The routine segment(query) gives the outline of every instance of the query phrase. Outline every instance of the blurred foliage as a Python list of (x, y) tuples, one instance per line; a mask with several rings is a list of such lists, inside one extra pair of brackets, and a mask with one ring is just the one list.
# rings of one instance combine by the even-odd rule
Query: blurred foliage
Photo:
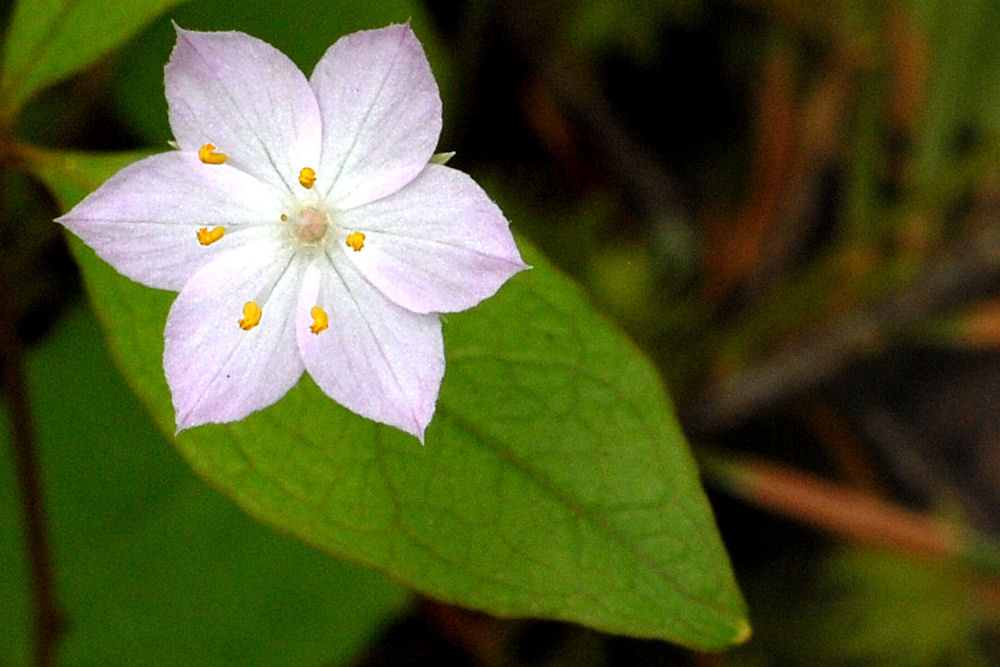
[[(62, 653), (65, 664), (233, 664), (249, 662), (296, 665), (344, 662), (355, 657), (378, 630), (407, 607), (409, 593), (371, 572), (327, 558), (296, 541), (259, 525), (194, 476), (166, 441), (112, 364), (95, 318), (79, 305), (66, 313), (29, 359), (28, 376), (38, 422), (38, 437), (62, 603), (71, 622)], [(23, 543), (19, 538), (19, 515), (6, 429), (1, 430), (0, 470), (0, 610), (3, 627), (0, 664), (26, 664), (29, 607)]]
[(993, 639), (991, 648), (996, 649), (996, 636), (988, 637), (986, 629), (998, 620), (996, 609), (989, 609), (988, 602), (977, 598), (980, 594), (968, 580), (968, 574), (930, 563), (923, 563), (894, 554), (860, 551), (832, 554), (815, 599), (829, 600), (829, 608), (811, 633), (814, 637), (827, 636), (847, 639), (831, 643), (825, 649), (829, 661), (851, 660), (861, 662), (903, 665), (951, 664), (958, 665), (989, 665), (993, 662), (986, 651), (982, 639)]
[[(658, 364), (696, 441), (814, 471), (842, 484), (955, 524), (995, 531), (999, 484), (1000, 340), (1000, 52), (995, 44), (1000, 8), (998, 0), (836, 0), (653, 0), (637, 3), (473, 0), (373, 7), (359, 3), (294, 3), (275, 13), (263, 2), (247, 2), (245, 11), (211, 0), (193, 0), (155, 22), (116, 56), (39, 97), (24, 113), (17, 136), (50, 146), (119, 149), (162, 144), (167, 138), (160, 69), (171, 46), (170, 17), (189, 28), (239, 28), (281, 44), (306, 71), (339, 33), (412, 16), (438, 73), (452, 65), (445, 87), (445, 150), (458, 150), (452, 165), (475, 174), (520, 229), (585, 286), (590, 297), (617, 320)], [(990, 664), (998, 661), (996, 572), (969, 572), (943, 557), (850, 549), (850, 534), (825, 539), (745, 506), (764, 497), (808, 523), (798, 500), (758, 487), (741, 500), (716, 499), (720, 524), (748, 596), (756, 635), (745, 648), (719, 659), (724, 664)], [(22, 332), (42, 333), (75, 290), (51, 288), (66, 281), (54, 235), (0, 228), (0, 260), (23, 287)], [(577, 664), (672, 664), (685, 658), (648, 644), (629, 646), (570, 633), (558, 647)], [(466, 617), (450, 617), (444, 630), (432, 624), (423, 633), (441, 633), (470, 660), (560, 664), (558, 655), (529, 660)], [(36, 230), (55, 212), (42, 191), (7, 173), (0, 207), (4, 220), (30, 220)], [(23, 592), (0, 590), (13, 615), (23, 613)], [(14, 517), (0, 513), (0, 529), (12, 535)], [(11, 544), (8, 561), (21, 572), (20, 552)]]
[(692, 22), (704, 8), (698, 0), (641, 0), (630, 3), (628, 8), (623, 11), (621, 3), (614, 0), (585, 0), (569, 3), (571, 8), (567, 10), (565, 37), (580, 53), (618, 52), (628, 58), (647, 62), (655, 57), (661, 45), (660, 34), (666, 24)]
[(27, 100), (38, 91), (78, 71), (123, 42), (145, 24), (168, 8), (183, 0), (145, 0), (139, 4), (126, 0), (37, 0), (17, 3), (7, 29), (0, 57), (0, 98), (4, 99), (2, 114), (8, 122)]
[(775, 608), (760, 608), (757, 640), (734, 653), (733, 665), (783, 664), (868, 664), (908, 666), (939, 665), (994, 665), (998, 645), (997, 624), (1000, 618), (994, 590), (977, 590), (981, 584), (960, 569), (884, 551), (844, 548), (832, 551), (818, 573), (793, 573), (781, 565), (773, 568), (753, 584), (762, 604), (765, 599)]

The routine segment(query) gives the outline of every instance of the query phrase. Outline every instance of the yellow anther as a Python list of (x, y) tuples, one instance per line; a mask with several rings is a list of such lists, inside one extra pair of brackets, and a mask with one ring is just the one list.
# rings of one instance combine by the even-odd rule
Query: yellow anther
[(207, 143), (200, 148), (198, 154), (201, 161), (206, 164), (222, 164), (226, 162), (228, 158), (227, 154), (215, 152), (215, 147), (212, 143)]
[(249, 331), (259, 324), (262, 314), (262, 309), (258, 304), (252, 301), (247, 301), (243, 308), (244, 317), (239, 320), (239, 326), (244, 330)]
[(345, 243), (356, 252), (361, 250), (364, 246), (365, 236), (361, 231), (355, 231), (348, 235)]
[(287, 222), (288, 218), (288, 215), (284, 213), (282, 213), (280, 217), (280, 220), (283, 222)]
[(310, 331), (315, 334), (318, 334), (328, 328), (329, 320), (327, 313), (318, 305), (312, 308), (310, 312), (314, 321), (310, 327)]
[(299, 177), (299, 181), (302, 186), (307, 189), (311, 189), (314, 185), (316, 180), (316, 173), (312, 168), (304, 167), (300, 172)]
[(200, 228), (197, 232), (198, 241), (203, 245), (207, 246), (219, 240), (225, 235), (225, 229), (221, 226), (217, 226), (210, 230), (207, 228)]

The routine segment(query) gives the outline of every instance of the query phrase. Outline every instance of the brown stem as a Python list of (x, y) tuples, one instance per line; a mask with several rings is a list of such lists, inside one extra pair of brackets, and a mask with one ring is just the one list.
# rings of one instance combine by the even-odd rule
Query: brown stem
[(852, 489), (766, 461), (742, 460), (702, 451), (699, 455), (699, 462), (708, 481), (747, 501), (777, 514), (860, 543), (891, 547), (919, 555), (960, 559), (992, 575), (996, 575), (1000, 554), (996, 542), (981, 534), (902, 507), (869, 493)]
[(0, 392), (7, 400), (17, 481), (23, 511), (22, 520), (28, 554), (30, 582), (33, 602), (33, 651), (32, 664), (41, 667), (55, 664), (58, 645), (65, 628), (65, 620), (57, 599), (52, 554), (47, 532), (40, 470), (25, 371), (23, 349), (18, 335), (14, 310), (7, 291), (11, 285), (0, 262)]

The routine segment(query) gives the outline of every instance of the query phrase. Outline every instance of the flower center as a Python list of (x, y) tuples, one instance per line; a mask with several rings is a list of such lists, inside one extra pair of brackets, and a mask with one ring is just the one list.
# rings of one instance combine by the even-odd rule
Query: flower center
[(293, 215), (289, 221), (293, 226), (295, 233), (300, 240), (307, 243), (313, 243), (322, 239), (331, 223), (329, 215), (326, 211), (311, 206), (302, 208)]

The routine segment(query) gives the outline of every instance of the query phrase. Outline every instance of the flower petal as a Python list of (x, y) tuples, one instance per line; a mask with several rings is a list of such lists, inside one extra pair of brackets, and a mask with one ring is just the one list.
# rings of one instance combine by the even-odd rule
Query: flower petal
[(452, 312), (466, 309), (493, 295), (512, 275), (528, 267), (522, 260), (505, 218), (499, 209), (469, 176), (451, 168), (431, 164), (412, 182), (401, 191), (367, 205), (339, 213), (338, 223), (345, 234), (358, 230), (365, 235), (364, 248), (356, 252), (341, 243), (341, 248), (369, 281), (396, 303), (415, 312)]
[[(220, 255), (191, 278), (171, 307), (165, 328), (164, 369), (171, 390), (178, 431), (205, 423), (220, 423), (238, 420), (277, 401), (297, 382), (303, 370), (295, 339), (293, 315), (299, 292), (302, 267), (291, 252), (273, 244), (259, 243)], [(249, 301), (257, 303), (262, 309), (259, 325), (245, 331), (240, 325), (244, 304)]]
[(415, 177), (432, 156), (442, 125), (440, 96), (423, 49), (408, 25), (394, 25), (382, 29), (358, 32), (340, 38), (322, 57), (310, 78), (323, 118), (323, 147), (319, 175), (334, 179), (325, 191), (330, 201), (342, 209), (369, 202), (396, 191)]
[(195, 32), (177, 28), (177, 41), (165, 70), (165, 82), (171, 128), (181, 150), (197, 152), (203, 145), (210, 143), (229, 158), (227, 163), (292, 192), (298, 188), (298, 174), (303, 167), (315, 167), (318, 161), (322, 129), (317, 102), (304, 75), (286, 56), (265, 42), (240, 32)]
[[(191, 154), (173, 151), (148, 157), (121, 170), (64, 216), (57, 219), (96, 251), (99, 256), (129, 278), (155, 288), (180, 290), (193, 274), (221, 253), (249, 243), (273, 237), (281, 232), (279, 221), (283, 202), (275, 189), (228, 165), (205, 165)], [(226, 236), (208, 246), (199, 243), (197, 233), (202, 226), (210, 229), (223, 225)]]
[[(364, 280), (351, 265), (340, 258), (336, 265), (325, 263), (312, 266), (306, 271), (297, 311), (296, 334), (306, 369), (321, 389), (334, 400), (362, 416), (399, 428), (423, 441), (424, 431), (432, 417), (445, 366), (441, 323), (437, 316), (412, 313), (391, 302)], [(313, 319), (310, 312), (318, 304), (328, 315), (330, 327), (315, 335), (310, 329)]]

